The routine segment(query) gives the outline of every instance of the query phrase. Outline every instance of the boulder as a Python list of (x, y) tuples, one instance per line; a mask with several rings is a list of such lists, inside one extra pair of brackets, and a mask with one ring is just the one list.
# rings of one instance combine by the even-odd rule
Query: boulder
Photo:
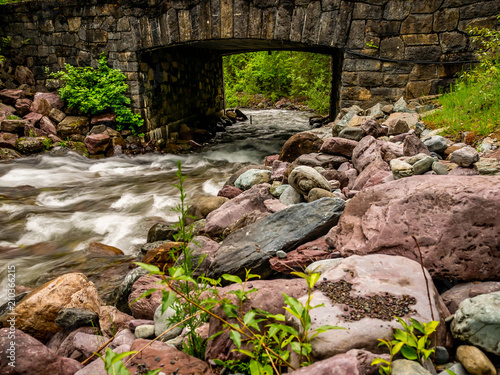
[(269, 191), (269, 185), (265, 184), (260, 185), (256, 185), (236, 197), (225, 203), (217, 209), (211, 212), (206, 219), (205, 232), (211, 236), (216, 236), (222, 233), (224, 229), (241, 218), (246, 214), (253, 211), (258, 210), (263, 212), (267, 212), (267, 208), (264, 203), (265, 200), (273, 198)]
[(337, 227), (336, 248), (344, 256), (380, 253), (405, 256), (411, 259), (420, 259), (412, 236), (416, 237), (421, 249), (425, 265), (434, 278), (469, 281), (486, 280), (496, 280), (500, 271), (500, 265), (496, 260), (499, 255), (498, 238), (500, 238), (500, 223), (496, 215), (500, 207), (500, 177), (472, 176), (468, 177), (434, 176), (423, 175), (407, 178), (376, 186), (362, 191), (349, 201)]
[(0, 146), (0, 160), (12, 160), (21, 157), (21, 153), (20, 155), (17, 151), (7, 148), (1, 148)]
[(304, 198), (301, 193), (296, 190), (296, 189), (289, 185), (286, 185), (287, 187), (281, 194), (279, 199), (282, 204), (289, 206), (304, 202)]
[(290, 164), (289, 162), (282, 162), (278, 160), (275, 160), (272, 165), (271, 180), (272, 181), (278, 181), (282, 182), (285, 178), (286, 173)]
[(388, 129), (386, 126), (382, 126), (379, 122), (374, 119), (370, 119), (361, 124), (361, 128), (363, 131), (365, 135), (374, 136), (372, 137), (377, 138), (388, 135)]
[(475, 375), (498, 375), (495, 367), (486, 355), (479, 349), (477, 347), (465, 345), (462, 345), (457, 348), (456, 356), (458, 360), (470, 374)]
[(66, 116), (66, 114), (60, 110), (56, 108), (52, 108), (48, 116), (51, 120), (58, 124), (59, 123), (64, 120), (64, 119)]
[(217, 196), (222, 197), (229, 198), (227, 199), (232, 199), (236, 197), (243, 192), (242, 190), (230, 185), (226, 185), (218, 192)]
[(114, 306), (102, 306), (99, 313), (99, 325), (101, 330), (103, 334), (109, 337), (113, 337), (119, 332), (124, 329), (128, 329), (129, 323), (133, 318), (133, 317), (120, 311)]
[[(16, 329), (12, 332), (7, 327), (0, 330), (0, 352), (3, 354), (0, 357), (0, 372), (5, 375), (28, 374), (46, 374), (73, 375), (84, 366), (77, 361), (69, 358), (61, 357), (34, 338), (20, 330)], [(15, 334), (15, 340), (14, 353), (12, 362), (9, 356), (13, 352), (9, 352), (12, 346), (12, 337), (9, 332)], [(14, 365), (8, 365), (13, 362)]]
[(17, 119), (8, 120), (6, 119), (1, 122), (0, 126), (0, 130), (3, 132), (13, 133), (18, 134), (24, 134), (24, 130), (25, 126), (29, 123), (25, 120)]
[(476, 169), (477, 167), (477, 172), (482, 175), (492, 175), (490, 176), (500, 175), (500, 159), (494, 158), (482, 158), (477, 162), (475, 163)]
[(64, 106), (64, 103), (59, 95), (55, 93), (45, 93), (39, 92), (35, 94), (34, 99), (35, 100), (42, 98), (48, 101), (51, 107), (60, 110), (62, 110)]
[(85, 137), (84, 142), (85, 145), (90, 154), (93, 155), (104, 153), (110, 145), (111, 139), (107, 134), (102, 133), (100, 134), (91, 134)]
[(403, 146), (403, 152), (405, 156), (411, 156), (416, 155), (420, 153), (424, 153), (430, 156), (430, 152), (426, 145), (420, 140), (420, 138), (413, 134), (412, 134), (408, 136), (404, 139)]
[[(38, 339), (43, 340), (47, 340), (54, 334), (61, 330), (61, 327), (57, 326), (55, 321), (60, 311), (64, 308), (76, 308), (90, 311), (99, 314), (102, 303), (94, 284), (89, 281), (86, 276), (80, 273), (68, 273), (48, 282), (30, 292), (21, 302), (17, 304), (15, 309), (16, 317), (16, 328), (20, 329)], [(0, 320), (4, 327), (8, 324), (6, 315), (3, 315)]]
[(358, 142), (349, 139), (336, 137), (331, 137), (326, 139), (321, 148), (319, 152), (334, 155), (341, 155), (346, 157), (351, 158), (353, 151), (358, 144)]
[(14, 149), (16, 145), (16, 143), (19, 137), (15, 134), (9, 133), (0, 133), (0, 148), (3, 148)]
[(458, 309), (455, 313), (454, 318), (451, 324), (451, 332), (454, 337), (463, 341), (471, 344), (496, 355), (500, 355), (500, 291), (480, 295), (465, 300), (460, 304)]
[(360, 141), (364, 136), (365, 135), (363, 129), (359, 127), (349, 127), (351, 126), (343, 128), (339, 133), (338, 136), (339, 138), (343, 138), (354, 141)]
[(17, 100), (25, 98), (26, 94), (23, 90), (9, 89), (3, 89), (5, 90), (0, 90), (0, 101), (4, 103), (5, 104), (14, 106), (15, 105)]
[(57, 125), (57, 131), (60, 136), (64, 139), (73, 135), (85, 135), (89, 130), (89, 121), (88, 117), (78, 116), (68, 116)]
[(179, 256), (182, 250), (182, 242), (166, 242), (152, 249), (148, 250), (142, 260), (143, 263), (151, 264), (156, 266), (163, 270), (167, 271), (171, 267), (172, 267)]
[(143, 368), (154, 369), (161, 368), (161, 372), (168, 374), (174, 374), (213, 375), (208, 364), (200, 359), (195, 358), (164, 343), (156, 341), (151, 344), (151, 340), (137, 339), (131, 347), (129, 351), (137, 351), (142, 350), (140, 355), (132, 359), (126, 366), (132, 374), (137, 374), (141, 372)]
[(471, 166), (475, 163), (480, 160), (479, 153), (472, 147), (468, 146), (459, 149), (453, 152), (450, 156), (450, 161), (462, 167), (466, 168)]
[(186, 218), (186, 224), (191, 224), (197, 220), (206, 218), (208, 214), (217, 209), (229, 200), (228, 198), (219, 196), (215, 197), (211, 196), (205, 197), (198, 197), (189, 207), (187, 212), (190, 217)]
[(107, 256), (124, 255), (123, 251), (115, 247), (100, 243), (96, 242), (91, 242), (88, 247), (88, 251), (91, 255), (96, 256), (101, 256), (105, 257)]
[[(163, 279), (158, 275), (152, 275), (150, 276), (146, 275), (141, 277), (133, 284), (128, 300), (129, 306), (133, 316), (138, 319), (146, 319), (151, 320), (153, 319), (155, 310), (161, 305), (162, 295), (162, 290), (170, 290), (167, 285), (157, 283)], [(151, 289), (159, 289), (146, 297), (134, 301), (144, 293)]]
[(250, 164), (252, 165), (247, 165), (247, 166), (240, 169), (235, 173), (229, 177), (224, 186), (234, 186), (235, 182), (241, 174), (251, 169), (258, 169), (270, 171), (273, 169), (270, 167), (254, 164)]
[[(260, 309), (275, 314), (285, 314), (284, 308), (285, 304), (282, 292), (294, 298), (301, 296), (307, 292), (307, 286), (305, 280), (296, 278), (294, 279), (260, 280), (252, 280), (247, 284), (246, 289), (250, 290), (254, 289), (249, 298), (243, 302), (243, 308), (244, 314), (253, 308)], [(241, 358), (241, 355), (233, 352), (235, 347), (227, 331), (207, 342), (206, 359), (219, 359), (224, 361), (230, 359)], [(219, 290), (219, 295), (230, 299), (233, 303), (237, 303), (236, 295), (229, 293), (241, 289), (240, 284), (232, 284)], [(223, 323), (212, 317), (209, 320), (209, 337), (217, 332), (224, 330)], [(222, 308), (219, 304), (213, 310), (214, 313), (227, 318)], [(232, 324), (236, 321), (233, 319), (228, 319)], [(265, 325), (261, 323), (261, 328)]]
[(181, 326), (172, 327), (176, 325), (169, 320), (176, 315), (176, 311), (171, 307), (167, 308), (163, 314), (161, 305), (155, 310), (154, 319), (154, 333), (156, 337), (161, 337), (161, 341), (166, 341), (174, 338), (178, 336), (182, 333), (183, 328), (182, 324)]
[[(352, 190), (357, 190), (359, 191), (363, 189), (368, 182), (368, 181), (381, 173), (386, 172), (391, 170), (388, 164), (381, 160), (378, 160), (367, 165), (360, 174), (356, 176), (352, 184), (352, 186), (348, 185), (348, 188)], [(387, 176), (387, 173), (384, 173), (384, 176)]]
[(55, 321), (56, 325), (63, 328), (68, 329), (74, 329), (83, 326), (94, 326), (94, 327), (98, 325), (98, 314), (94, 312), (80, 309), (70, 308), (63, 308), (59, 313)]
[(454, 314), (458, 308), (461, 302), (469, 298), (472, 298), (479, 295), (492, 293), (493, 292), (500, 291), (500, 282), (496, 281), (488, 282), (479, 282), (475, 281), (477, 282), (472, 282), (459, 284), (454, 286), (450, 289), (443, 293), (441, 296), (448, 309), (450, 313)]
[(379, 373), (378, 370), (381, 365), (371, 365), (374, 359), (381, 357), (389, 361), (389, 355), (383, 354), (376, 355), (365, 350), (352, 349), (346, 353), (339, 354), (315, 363), (306, 367), (287, 373), (290, 375), (308, 375), (312, 374), (317, 375), (374, 375)]
[(288, 182), (293, 188), (299, 192), (304, 195), (308, 195), (309, 191), (314, 188), (321, 188), (330, 191), (331, 189), (327, 179), (324, 177), (312, 167), (304, 166), (300, 166), (293, 169), (288, 178)]
[[(432, 280), (427, 272), (425, 278), (420, 264), (404, 257), (378, 254), (363, 256), (355, 255), (342, 260), (321, 275), (321, 280), (315, 285), (311, 305), (325, 305), (311, 310), (312, 330), (326, 324), (338, 326), (346, 329), (330, 330), (320, 334), (311, 340), (313, 358), (324, 359), (349, 350), (362, 348), (375, 353), (385, 352), (384, 348), (378, 346), (378, 339), (392, 336), (393, 328), (402, 328), (393, 316), (399, 316), (406, 320), (411, 317), (423, 322), (431, 321), (434, 313), (434, 319), (441, 321), (437, 342), (443, 343), (446, 338), (446, 327), (442, 318), (448, 314), (437, 292), (431, 283), (429, 288), (431, 308), (426, 286), (427, 280)], [(298, 329), (298, 321), (287, 313), (287, 323)], [(307, 294), (299, 298), (300, 302), (305, 303)]]
[(293, 169), (299, 166), (321, 167), (328, 169), (335, 169), (348, 160), (346, 157), (337, 155), (327, 155), (319, 153), (312, 153), (310, 154), (304, 154), (300, 156), (291, 164), (290, 168)]
[(315, 135), (310, 133), (299, 133), (292, 136), (283, 146), (280, 155), (279, 160), (287, 162), (292, 162), (298, 157), (303, 154), (315, 153), (319, 151), (323, 143), (321, 139)]
[(425, 145), (432, 154), (432, 152), (439, 153), (443, 153), (447, 148), (448, 147), (446, 139), (443, 137), (438, 135), (434, 135), (423, 140), (424, 145)]
[(392, 362), (392, 375), (432, 375), (428, 370), (423, 367), (418, 362), (405, 359), (399, 359)]
[(271, 172), (266, 170), (254, 169), (250, 169), (245, 172), (239, 176), (235, 182), (235, 187), (240, 189), (244, 191), (249, 189), (255, 185), (269, 182), (271, 178)]
[(244, 278), (245, 268), (252, 269), (252, 273), (265, 277), (271, 274), (269, 266), (269, 258), (274, 256), (279, 249), (287, 252), (295, 247), (326, 234), (330, 228), (336, 224), (344, 208), (344, 202), (337, 198), (324, 198), (311, 203), (294, 205), (271, 215), (249, 226), (244, 230), (237, 231), (229, 235), (217, 252), (207, 275), (212, 278), (217, 278), (225, 273), (233, 274)]
[(49, 134), (57, 135), (57, 132), (55, 124), (47, 117), (45, 116), (43, 116), (40, 121), (39, 125), (40, 129)]
[(352, 162), (357, 171), (360, 173), (371, 163), (376, 162), (384, 162), (381, 154), (381, 150), (380, 146), (375, 138), (371, 136), (366, 136), (360, 141), (353, 151), (352, 158)]
[(19, 113), (20, 116), (24, 116), (28, 114), (30, 112), (31, 104), (32, 106), (32, 101), (29, 99), (19, 99), (18, 101), (17, 99), (15, 106), (17, 113)]
[(38, 97), (36, 98), (35, 98), (30, 108), (30, 111), (36, 113), (40, 114), (44, 116), (48, 116), (52, 108), (51, 103), (50, 105), (49, 101), (42, 97)]

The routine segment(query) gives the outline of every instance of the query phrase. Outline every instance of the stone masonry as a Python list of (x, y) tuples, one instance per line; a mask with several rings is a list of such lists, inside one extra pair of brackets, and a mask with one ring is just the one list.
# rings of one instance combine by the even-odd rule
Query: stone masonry
[[(474, 46), (468, 37), (467, 26), (497, 27), (496, 15), (500, 12), (500, 1), (461, 0), (158, 0), (48, 0), (17, 2), (0, 6), (0, 37), (11, 37), (10, 44), (1, 50), (17, 65), (27, 65), (34, 73), (39, 87), (45, 86), (46, 68), (54, 71), (63, 68), (65, 63), (82, 66), (96, 65), (99, 54), (105, 52), (112, 67), (120, 69), (127, 75), (133, 107), (142, 112), (149, 130), (195, 115), (205, 115), (223, 108), (223, 87), (221, 55), (256, 50), (289, 49), (332, 54), (334, 76), (332, 84), (332, 113), (337, 110), (341, 98), (345, 105), (356, 103), (366, 107), (376, 102), (397, 100), (401, 95), (409, 98), (436, 93), (450, 85), (454, 76), (465, 64), (461, 63), (446, 65), (438, 63), (429, 65), (413, 62), (460, 62), (473, 60)], [(391, 62), (391, 60), (406, 60), (412, 63)]]

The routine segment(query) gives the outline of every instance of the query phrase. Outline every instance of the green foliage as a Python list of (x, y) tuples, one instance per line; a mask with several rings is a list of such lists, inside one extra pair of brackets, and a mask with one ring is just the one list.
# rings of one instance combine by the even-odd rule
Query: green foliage
[(285, 51), (274, 51), (272, 52), (257, 52), (234, 55), (224, 57), (224, 72), (226, 99), (227, 106), (245, 106), (249, 104), (251, 95), (262, 94), (274, 102), (283, 97), (305, 98), (308, 106), (317, 111), (323, 113), (328, 111), (331, 76), (330, 67), (330, 56), (310, 53)]
[(478, 137), (486, 136), (500, 128), (500, 107), (499, 103), (500, 93), (500, 30), (494, 30), (476, 27), (469, 30), (473, 42), (480, 46), (478, 53), (480, 62), (474, 69), (462, 73), (455, 86), (451, 88), (451, 92), (442, 96), (439, 101), (442, 106), (441, 110), (426, 119), (434, 128), (447, 127), (446, 134), (460, 139), (463, 132), (471, 132)]
[(116, 119), (119, 131), (127, 125), (133, 132), (144, 123), (139, 114), (133, 114), (128, 106), (131, 100), (124, 95), (128, 87), (125, 74), (118, 70), (110, 68), (107, 63), (107, 59), (103, 52), (100, 57), (97, 68), (87, 67), (75, 67), (69, 64), (64, 65), (66, 70), (50, 74), (52, 78), (59, 79), (63, 81), (63, 86), (59, 89), (59, 93), (62, 99), (65, 100), (70, 108), (77, 108), (85, 113), (92, 114), (100, 113), (106, 111), (113, 110), (117, 115)]
[(17, 116), (12, 114), (10, 114), (7, 116), (7, 120), (17, 120), (21, 118)]
[(22, 0), (0, 0), (0, 5), (2, 4), (6, 4), (15, 2), (24, 1)]
[(44, 144), (45, 150), (50, 150), (48, 149), (52, 148), (53, 144), (52, 140), (49, 138), (44, 138), (43, 142)]
[[(130, 373), (123, 363), (122, 359), (137, 352), (133, 351), (125, 352), (119, 354), (114, 352), (109, 348), (108, 348), (104, 356), (98, 355), (104, 362), (105, 371), (111, 375), (130, 375)], [(161, 369), (146, 372), (144, 375), (155, 375), (162, 370)]]
[(403, 330), (399, 329), (395, 329), (393, 335), (393, 340), (385, 339), (379, 339), (379, 346), (384, 345), (388, 347), (390, 355), (390, 360), (388, 361), (382, 358), (376, 358), (370, 365), (380, 364), (379, 373), (383, 375), (391, 375), (392, 371), (392, 365), (393, 357), (400, 352), (406, 359), (420, 362), (421, 363), (426, 360), (435, 352), (435, 348), (431, 348), (432, 343), (429, 337), (436, 331), (439, 321), (431, 321), (427, 323), (422, 323), (410, 317), (410, 324), (406, 323), (402, 318), (395, 317), (402, 326)]

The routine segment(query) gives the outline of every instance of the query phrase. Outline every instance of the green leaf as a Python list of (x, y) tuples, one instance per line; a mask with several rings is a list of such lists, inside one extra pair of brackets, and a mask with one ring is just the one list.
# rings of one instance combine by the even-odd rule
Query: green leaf
[(134, 300), (130, 305), (134, 304), (136, 302), (141, 299), (146, 297), (153, 293), (159, 289), (153, 288), (145, 292), (135, 299)]
[(410, 320), (413, 325), (416, 329), (422, 333), (425, 333), (424, 326), (417, 320), (413, 318), (410, 318)]
[(238, 349), (240, 349), (241, 345), (241, 335), (238, 331), (232, 330), (230, 333), (230, 337)]
[(242, 349), (238, 349), (237, 351), (251, 358), (255, 358), (254, 354), (251, 352), (247, 350)]
[(404, 344), (404, 342), (399, 342), (395, 344), (390, 351), (392, 356), (396, 355), (402, 348)]
[(425, 333), (428, 336), (434, 332), (435, 332), (440, 322), (438, 321), (432, 321), (426, 324), (425, 325), (425, 329), (424, 327)]
[(163, 274), (158, 267), (153, 265), (139, 262), (133, 262), (133, 263), (150, 272), (150, 274)]
[(378, 365), (376, 364), (382, 363), (390, 365), (390, 362), (382, 358), (376, 358), (371, 362), (371, 366)]
[(170, 290), (169, 291), (163, 290), (162, 291), (162, 301), (161, 314), (163, 315), (168, 308), (177, 300), (177, 296), (176, 293)]
[(401, 350), (402, 355), (407, 359), (411, 360), (415, 360), (419, 358), (418, 357), (414, 348), (406, 346), (403, 346)]
[(237, 283), (241, 285), (242, 283), (242, 279), (237, 276), (228, 274), (224, 274), (223, 276), (222, 274), (222, 278), (233, 283)]

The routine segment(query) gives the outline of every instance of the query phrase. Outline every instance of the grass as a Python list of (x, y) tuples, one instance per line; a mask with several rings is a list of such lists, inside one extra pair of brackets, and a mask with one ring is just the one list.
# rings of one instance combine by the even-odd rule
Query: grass
[(486, 70), (479, 67), (474, 70), (473, 74), (467, 75), (458, 81), (457, 85), (452, 89), (450, 93), (445, 94), (438, 100), (442, 108), (434, 114), (426, 118), (426, 123), (433, 128), (447, 128), (444, 133), (453, 138), (460, 140), (465, 132), (471, 132), (470, 141), (473, 143), (478, 140), (485, 137), (494, 132), (500, 130), (500, 66), (495, 66), (494, 68)]
[(0, 0), (0, 5), (3, 4), (11, 3), (15, 2), (24, 1), (22, 0)]

